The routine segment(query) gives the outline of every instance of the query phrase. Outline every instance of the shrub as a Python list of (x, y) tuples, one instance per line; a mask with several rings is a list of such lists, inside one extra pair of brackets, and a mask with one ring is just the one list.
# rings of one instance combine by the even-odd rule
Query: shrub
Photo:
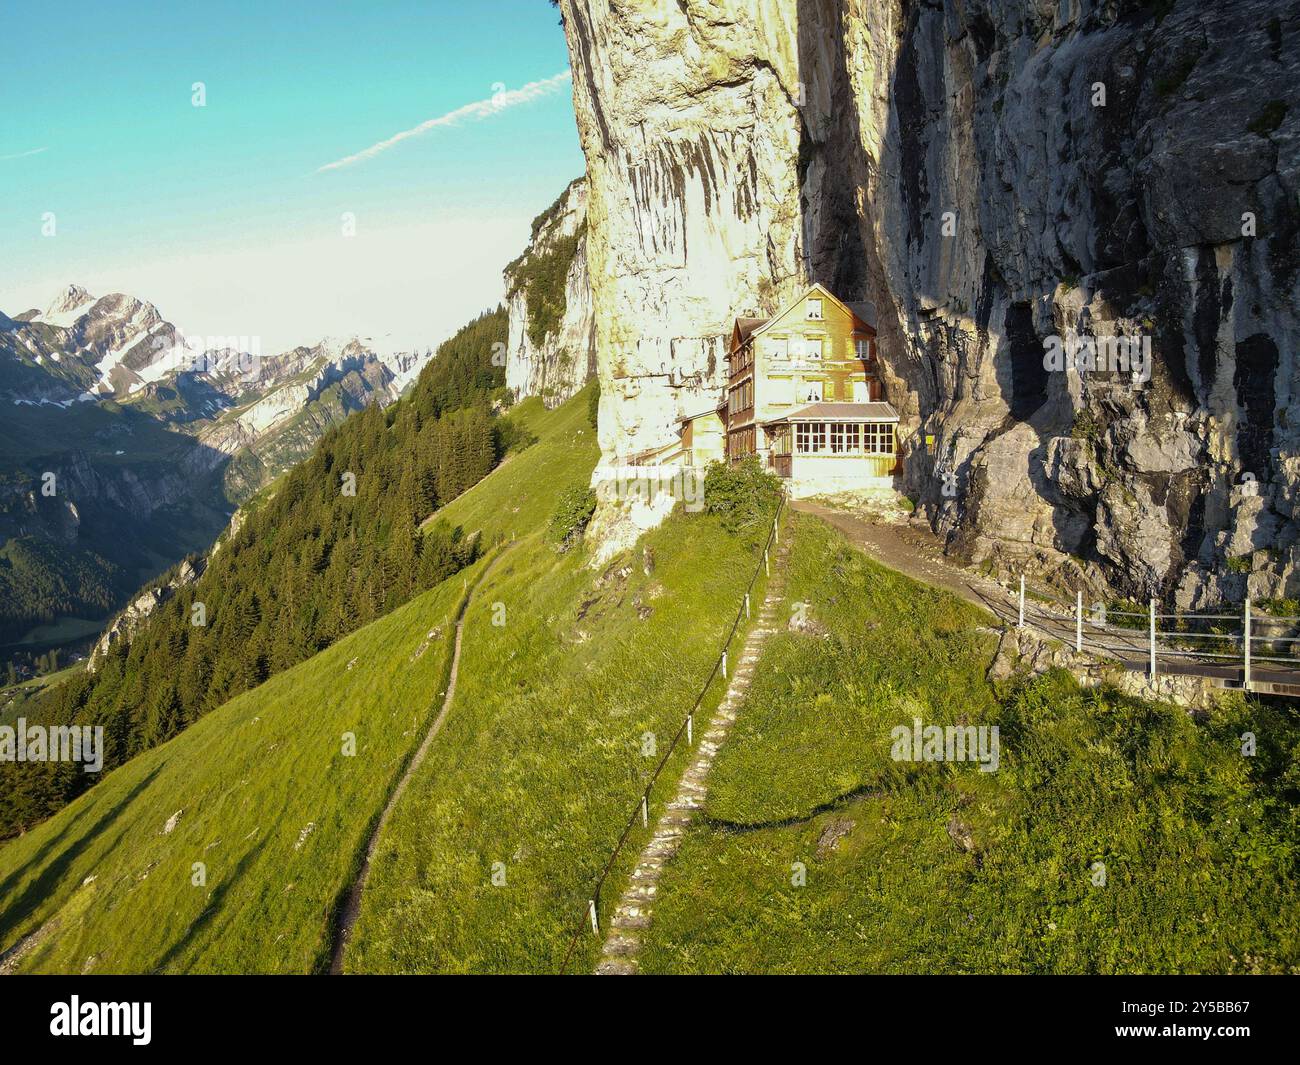
[(593, 490), (583, 485), (577, 485), (566, 490), (560, 497), (549, 527), (550, 539), (557, 544), (559, 551), (564, 552), (580, 540), (595, 511), (597, 499)]
[(751, 456), (735, 466), (715, 461), (707, 468), (704, 485), (704, 500), (705, 510), (720, 517), (724, 528), (733, 532), (764, 523), (770, 519), (778, 507), (783, 491), (779, 478), (763, 469), (757, 457)]

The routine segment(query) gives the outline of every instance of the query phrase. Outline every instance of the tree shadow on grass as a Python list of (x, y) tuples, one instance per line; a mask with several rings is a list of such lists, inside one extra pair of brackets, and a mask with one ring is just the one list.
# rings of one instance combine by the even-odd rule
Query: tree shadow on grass
[(78, 813), (63, 829), (21, 866), (8, 875), (0, 885), (0, 899), (7, 902), (0, 914), (0, 935), (5, 935), (22, 924), (39, 905), (53, 893), (75, 860), (120, 817), (126, 809), (152, 782), (162, 768), (161, 763), (141, 780), (91, 826), (60, 853), (10, 902), (10, 891), (53, 850), (83, 815)]
[[(211, 922), (219, 911), (226, 895), (232, 886), (241, 879), (248, 868), (258, 857), (270, 838), (269, 833), (242, 857), (233, 870), (213, 891), (207, 905), (191, 923), (182, 936), (166, 950), (155, 964), (145, 971), (153, 973), (162, 973), (174, 961), (181, 956), (183, 952)], [(229, 927), (230, 921), (226, 921), (222, 928)]]

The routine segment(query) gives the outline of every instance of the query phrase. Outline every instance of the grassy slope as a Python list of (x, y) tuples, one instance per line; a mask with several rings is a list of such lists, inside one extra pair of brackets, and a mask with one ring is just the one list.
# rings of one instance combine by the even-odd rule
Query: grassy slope
[[(93, 957), (95, 971), (312, 971), (327, 946), (328, 918), (339, 892), (349, 879), (372, 819), (436, 709), (449, 652), (452, 615), (463, 588), (455, 578), (310, 660), (202, 718), (174, 740), (131, 761), (39, 828), (0, 849), (0, 941), (6, 946), (52, 917), (55, 929), (24, 962), (24, 971), (78, 972)], [(191, 885), (195, 861), (207, 864), (207, 886)], [(343, 756), (343, 734), (356, 734), (356, 756)], [(442, 632), (413, 663), (416, 652), (436, 627)], [(183, 811), (172, 833), (163, 828), (177, 810)]]
[[(349, 971), (549, 972), (558, 969), (572, 932), (583, 916), (587, 895), (658, 758), (642, 755), (642, 738), (652, 732), (661, 755), (713, 664), (755, 564), (753, 549), (721, 531), (713, 517), (678, 515), (642, 540), (654, 555), (653, 573), (646, 574), (640, 557), (596, 573), (574, 555), (561, 560), (534, 536), (515, 545), (490, 574), (468, 615), (457, 702), (439, 742), (416, 775), (381, 841), (346, 966)], [(574, 968), (590, 968), (598, 941), (584, 935)], [(491, 625), (493, 603), (505, 604), (505, 625)], [(493, 884), (494, 863), (504, 863), (505, 884)], [(618, 894), (614, 883), (605, 893), (605, 916)], [(723, 686), (715, 682), (709, 698), (715, 705)], [(627, 855), (635, 856), (639, 833)]]
[[(545, 526), (563, 489), (586, 481), (598, 454), (581, 395), (560, 410), (570, 413), (549, 446), (527, 450), (495, 473), (493, 494), (472, 491), (446, 507), (445, 517), (469, 530), (521, 535), (490, 574), (467, 614), (456, 706), (390, 822), (378, 850), (344, 967), (349, 971), (555, 971), (584, 910), (588, 893), (657, 759), (641, 755), (642, 737), (652, 732), (662, 753), (712, 664), (758, 558), (751, 540), (724, 533), (712, 517), (678, 515), (643, 539), (654, 561), (647, 575), (642, 554), (594, 573), (578, 551), (561, 557), (532, 530)], [(572, 968), (590, 968), (598, 943), (584, 936)], [(607, 916), (619, 890), (617, 876), (606, 889), (602, 913)], [(504, 862), (505, 885), (493, 884), (493, 865)], [(492, 625), (494, 604), (503, 605), (505, 625)], [(722, 686), (715, 682), (706, 707), (721, 698)], [(639, 847), (639, 834), (627, 852), (629, 863)]]
[[(801, 518), (793, 554), (788, 599), (806, 602), (825, 635), (783, 633), (769, 644), (731, 738), (715, 764), (707, 810), (713, 822), (694, 827), (663, 878), (642, 964), (649, 972), (989, 972), (1294, 971), (1300, 962), (1300, 888), (1297, 883), (1300, 728), (1293, 711), (1236, 703), (1198, 723), (1180, 709), (1082, 690), (1067, 676), (1048, 677), (999, 698), (984, 682), (987, 640), (969, 631), (973, 609), (869, 562), (823, 525)], [(986, 722), (1001, 725), (1002, 769), (986, 775), (969, 765), (899, 764), (889, 759), (889, 730), (916, 713), (927, 723)], [(1249, 728), (1260, 738), (1257, 758), (1241, 757), (1238, 737)], [(1106, 863), (1107, 886), (1093, 886), (1093, 862)], [(807, 885), (791, 884), (796, 861), (807, 866)]]
[[(78, 972), (91, 956), (98, 971), (308, 971), (318, 964), (327, 945), (328, 919), (338, 894), (349, 881), (369, 827), (436, 708), (449, 648), (450, 617), (462, 593), (463, 580), (454, 579), (200, 720), (171, 742), (130, 762), (40, 827), (0, 849), (0, 949), (55, 917), (54, 931), (24, 961), (23, 970)], [(585, 424), (585, 396), (549, 414), (537, 403), (522, 404), (515, 414), (539, 436), (539, 443), (519, 454), (447, 509), (448, 518), (494, 533), (493, 518), (510, 513), (523, 493), (557, 465), (557, 455), (580, 464), (594, 462), (594, 435)], [(207, 863), (207, 888), (189, 886), (193, 861)], [(357, 733), (357, 757), (341, 756), (342, 733)], [(442, 637), (412, 664), (411, 657), (436, 626)], [(526, 509), (548, 514), (546, 487)], [(185, 810), (173, 832), (164, 835), (163, 826), (176, 810)], [(316, 825), (298, 850), (294, 847), (307, 824)], [(482, 563), (464, 574), (472, 581)]]
[(485, 482), (452, 501), (429, 519), (430, 523), (445, 518), (451, 525), (461, 525), (468, 535), (481, 530), (487, 539), (522, 537), (547, 525), (560, 495), (573, 484), (586, 485), (600, 453), (595, 431), (588, 422), (586, 406), (589, 387), (553, 412), (545, 412), (540, 398), (532, 397), (519, 404), (507, 415), (538, 436), (538, 444), (506, 458)]

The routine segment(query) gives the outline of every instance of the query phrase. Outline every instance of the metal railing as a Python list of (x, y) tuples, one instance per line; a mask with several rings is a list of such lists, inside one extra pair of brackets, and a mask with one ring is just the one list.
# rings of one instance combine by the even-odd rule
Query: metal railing
[(564, 974), (580, 939), (588, 927), (593, 935), (600, 935), (599, 911), (602, 888), (639, 820), (643, 828), (649, 828), (649, 809), (651, 793), (684, 736), (688, 745), (694, 742), (694, 718), (719, 672), (725, 681), (728, 677), (728, 652), (742, 621), (751, 616), (751, 594), (761, 572), (770, 576), (770, 551), (779, 541), (779, 526), (786, 501), (781, 498), (768, 537), (763, 546), (762, 559), (750, 579), (735, 618), (719, 654), (686, 716), (674, 734), (668, 748), (657, 764), (646, 784), (613, 849), (597, 877), (589, 898), (587, 908), (575, 929), (558, 973)]
[[(1019, 580), (1017, 628), (1029, 625), (1072, 645), (1075, 652), (1100, 651), (1125, 656), (1130, 662), (1135, 654), (1145, 660), (1147, 675), (1153, 680), (1159, 673), (1221, 675), (1239, 670), (1242, 687), (1248, 690), (1258, 674), (1295, 674), (1279, 681), (1300, 683), (1300, 617), (1278, 616), (1255, 612), (1249, 599), (1244, 600), (1241, 613), (1174, 613), (1158, 611), (1155, 598), (1149, 600), (1147, 611), (1110, 609), (1098, 604), (1085, 610), (1082, 591), (1077, 592), (1073, 610), (1066, 614), (1067, 603), (1054, 602), (1061, 612), (1056, 613), (1026, 605), (1024, 575)], [(1188, 669), (1194, 663), (1206, 663), (1218, 668), (1213, 672)], [(1281, 627), (1294, 634), (1282, 635), (1267, 630)], [(1296, 652), (1288, 656), (1280, 653), (1290, 648)]]

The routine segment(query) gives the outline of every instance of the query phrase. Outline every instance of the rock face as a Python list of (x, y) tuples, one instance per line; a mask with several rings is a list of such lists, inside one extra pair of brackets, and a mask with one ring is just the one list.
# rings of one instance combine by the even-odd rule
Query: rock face
[(161, 605), (171, 598), (178, 588), (194, 583), (203, 574), (207, 561), (184, 559), (171, 579), (164, 583), (146, 588), (107, 627), (96, 643), (87, 662), (87, 671), (94, 672), (101, 663), (103, 658), (118, 642), (129, 642), (136, 629)]
[[(725, 335), (738, 314), (769, 314), (811, 280), (877, 308), (886, 397), (903, 416), (900, 487), (960, 557), (1006, 569), (1068, 570), (1130, 596), (1161, 595), (1186, 607), (1226, 597), (1300, 595), (1300, 557), (1294, 511), (1300, 480), (1300, 430), (1287, 410), (1297, 382), (1300, 261), (1300, 13), (1265, 1), (1009, 0), (677, 0), (562, 0), (578, 123), (589, 170), (588, 249), (602, 390), (601, 445), (609, 459), (670, 441), (673, 416), (714, 400), (721, 382)], [(1065, 368), (1044, 360), (1051, 338), (1131, 336), (1150, 357), (1149, 373)]]
[(508, 336), (506, 358), (506, 383), (518, 399), (539, 394), (548, 408), (557, 406), (577, 393), (596, 372), (596, 345), (586, 246), (588, 195), (586, 181), (580, 178), (572, 182), (556, 202), (534, 221), (532, 239), (524, 253), (504, 270), (508, 316)]

